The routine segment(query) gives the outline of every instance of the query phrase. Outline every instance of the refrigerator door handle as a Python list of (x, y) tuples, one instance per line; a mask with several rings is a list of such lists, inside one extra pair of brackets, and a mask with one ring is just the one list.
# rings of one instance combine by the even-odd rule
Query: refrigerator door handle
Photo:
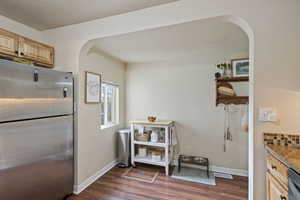
[(34, 68), (33, 75), (34, 82), (38, 82), (39, 76), (38, 71), (39, 70), (35, 69)]

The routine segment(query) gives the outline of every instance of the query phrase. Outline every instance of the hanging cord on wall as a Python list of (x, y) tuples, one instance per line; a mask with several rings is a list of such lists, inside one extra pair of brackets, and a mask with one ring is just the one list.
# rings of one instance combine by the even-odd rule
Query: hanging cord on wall
[(224, 126), (224, 142), (223, 146), (224, 144), (223, 149), (225, 153), (226, 151), (226, 147), (227, 133), (227, 108), (228, 110), (227, 106), (229, 105), (225, 105), (224, 108), (225, 115)]
[(225, 105), (224, 108), (225, 113), (224, 128), (224, 152), (226, 152), (227, 144), (228, 139), (230, 141), (232, 141), (233, 140), (232, 135), (230, 131), (230, 114), (229, 105)]
[(232, 141), (233, 138), (232, 137), (231, 130), (230, 132), (231, 119), (230, 108), (228, 104), (227, 117), (227, 140)]

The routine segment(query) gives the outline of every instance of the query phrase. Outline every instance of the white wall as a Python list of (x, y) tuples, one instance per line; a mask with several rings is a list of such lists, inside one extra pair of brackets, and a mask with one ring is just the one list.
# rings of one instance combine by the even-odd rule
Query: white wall
[[(78, 74), (79, 70), (79, 53), (84, 44), (90, 40), (120, 34), (143, 30), (197, 20), (204, 20), (208, 18), (223, 16), (233, 16), (232, 20), (243, 27), (247, 32), (250, 38), (250, 50), (251, 66), (255, 66), (252, 76), (251, 83), (251, 91), (254, 95), (250, 102), (250, 113), (254, 112), (250, 119), (254, 124), (254, 128), (250, 128), (250, 137), (249, 144), (250, 148), (249, 169), (250, 176), (249, 193), (249, 199), (262, 200), (265, 196), (265, 170), (264, 149), (262, 140), (264, 131), (280, 131), (299, 132), (300, 126), (296, 119), (300, 118), (300, 108), (298, 107), (300, 86), (298, 75), (299, 73), (299, 62), (300, 42), (299, 38), (300, 32), (299, 22), (300, 14), (298, 10), (300, 6), (300, 0), (267, 0), (263, 1), (259, 0), (246, 1), (234, 0), (182, 0), (173, 3), (141, 10), (129, 13), (88, 22), (50, 30), (43, 32), (44, 38), (56, 48), (56, 61), (57, 69), (72, 71)], [(258, 108), (261, 106), (268, 106), (271, 105), (278, 108), (281, 116), (280, 124), (262, 124), (257, 121)], [(277, 89), (281, 89), (279, 93)]]
[[(282, 1), (284, 0), (267, 0), (263, 1), (259, 0), (246, 1), (234, 0), (217, 0), (213, 1), (207, 0), (182, 0), (176, 2), (120, 15), (55, 29), (44, 32), (50, 42), (55, 45), (57, 52), (57, 58), (56, 63), (66, 69), (71, 69), (76, 72), (79, 68), (78, 57), (81, 47), (89, 40), (153, 28), (193, 21), (194, 20), (204, 20), (211, 17), (228, 16), (234, 16), (230, 19), (242, 26), (250, 38), (250, 49), (251, 67), (255, 66), (250, 84), (251, 88), (250, 92), (254, 94), (253, 98), (250, 102), (250, 109), (251, 116), (250, 120), (254, 124), (254, 128), (250, 127), (250, 137), (249, 144), (250, 148), (249, 167), (250, 180), (249, 189), (249, 199), (262, 200), (265, 196), (265, 169), (264, 150), (262, 138), (262, 132), (266, 130), (272, 131), (283, 130), (287, 130), (299, 133), (300, 125), (293, 119), (300, 118), (300, 112), (292, 106), (281, 107), (286, 102), (293, 101), (295, 106), (298, 101), (297, 95), (292, 95), (299, 93), (299, 60), (300, 42), (299, 38), (300, 32), (299, 22), (300, 14), (298, 10), (300, 6), (300, 1), (296, 0)], [(281, 119), (281, 125), (268, 125), (262, 124), (257, 121), (258, 107), (270, 105), (280, 108), (279, 112), (286, 117)], [(282, 92), (280, 94), (275, 91), (270, 91), (271, 88), (280, 88)]]
[[(213, 63), (171, 63), (155, 62), (157, 63), (133, 64), (127, 65), (126, 76), (126, 116), (127, 121), (139, 119), (146, 119), (147, 116), (154, 115), (163, 120), (172, 120), (176, 121), (176, 129), (178, 134), (181, 154), (205, 156), (209, 158), (212, 165), (222, 167), (247, 171), (248, 167), (248, 134), (243, 132), (240, 125), (240, 120), (246, 109), (246, 106), (232, 106), (231, 110), (236, 112), (230, 113), (231, 123), (231, 132), (233, 135), (233, 142), (228, 142), (227, 151), (223, 152), (224, 126), (224, 106), (220, 106), (216, 107), (215, 101), (216, 87), (214, 79), (214, 75), (216, 68)], [(239, 95), (248, 95), (248, 84), (238, 85), (237, 83), (235, 86)], [(219, 60), (215, 59), (215, 64)], [(219, 57), (224, 59), (224, 56)], [(244, 55), (241, 57), (248, 57)]]
[[(125, 65), (121, 62), (102, 53), (92, 48), (92, 41), (86, 45), (80, 55), (79, 84), (79, 94), (77, 119), (78, 121), (78, 130), (76, 136), (76, 143), (75, 147), (76, 155), (76, 180), (75, 184), (78, 185), (107, 165), (116, 159), (116, 130), (123, 126), (125, 121)], [(114, 127), (101, 130), (100, 127), (100, 104), (85, 104), (84, 100), (85, 96), (85, 73), (86, 71), (103, 74), (102, 80), (112, 82), (119, 85), (120, 99), (120, 125)]]

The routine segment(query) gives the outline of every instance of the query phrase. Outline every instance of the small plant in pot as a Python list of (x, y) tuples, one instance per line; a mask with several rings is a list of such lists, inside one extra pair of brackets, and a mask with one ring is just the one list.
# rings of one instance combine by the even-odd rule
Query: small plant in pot
[(216, 67), (220, 70), (222, 71), (222, 77), (224, 78), (228, 78), (232, 76), (232, 67), (230, 63), (228, 62), (224, 62), (222, 63), (216, 64)]

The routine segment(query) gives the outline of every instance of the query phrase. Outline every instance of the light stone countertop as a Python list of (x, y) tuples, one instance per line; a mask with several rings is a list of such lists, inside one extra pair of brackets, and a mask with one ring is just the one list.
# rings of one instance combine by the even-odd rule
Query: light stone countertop
[(296, 171), (300, 174), (300, 147), (285, 146), (279, 145), (268, 144), (265, 146), (267, 151), (269, 152), (275, 157), (281, 161), (290, 168), (294, 169)]

